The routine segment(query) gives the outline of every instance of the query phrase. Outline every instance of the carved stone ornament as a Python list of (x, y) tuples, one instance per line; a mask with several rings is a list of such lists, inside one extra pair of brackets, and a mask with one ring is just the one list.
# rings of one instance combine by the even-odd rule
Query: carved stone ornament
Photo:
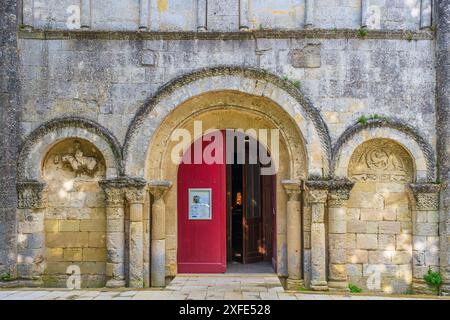
[(45, 183), (40, 182), (36, 181), (28, 181), (24, 182), (17, 182), (18, 202), (18, 208), (27, 208), (32, 209), (45, 208), (47, 200), (46, 187)]
[(408, 182), (412, 181), (413, 164), (410, 156), (404, 148), (392, 141), (385, 139), (376, 139), (365, 143), (357, 148), (351, 158), (349, 166), (349, 176), (352, 181), (376, 181), (399, 182)]
[(330, 207), (339, 208), (345, 206), (346, 201), (349, 200), (350, 192), (354, 185), (355, 184), (347, 179), (343, 179), (341, 180), (334, 180), (330, 181), (329, 193), (328, 198), (328, 206)]
[(124, 195), (123, 186), (116, 180), (104, 180), (99, 182), (99, 184), (102, 188), (105, 193), (106, 206), (110, 207), (122, 207), (124, 203)]
[(80, 141), (76, 140), (74, 142), (74, 153), (68, 153), (55, 156), (54, 161), (55, 165), (61, 163), (72, 170), (75, 174), (77, 178), (83, 175), (93, 176), (96, 172), (100, 161), (94, 156), (85, 156), (85, 155), (82, 149)]
[(284, 186), (285, 191), (289, 198), (289, 201), (299, 201), (301, 192), (301, 181), (297, 180), (283, 180), (282, 182), (283, 188)]

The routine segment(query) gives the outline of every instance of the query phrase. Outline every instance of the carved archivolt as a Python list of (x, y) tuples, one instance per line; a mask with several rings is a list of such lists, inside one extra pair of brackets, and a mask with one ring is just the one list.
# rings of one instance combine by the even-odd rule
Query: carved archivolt
[(359, 146), (355, 151), (350, 161), (349, 170), (349, 176), (352, 181), (377, 181), (400, 182), (408, 182), (412, 181), (413, 166), (412, 159), (405, 149), (398, 144), (390, 140), (384, 139), (374, 139)]

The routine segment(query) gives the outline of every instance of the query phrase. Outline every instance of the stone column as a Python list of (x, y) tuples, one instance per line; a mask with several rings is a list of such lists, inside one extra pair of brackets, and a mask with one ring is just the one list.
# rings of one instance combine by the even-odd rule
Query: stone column
[(125, 278), (125, 237), (124, 204), (124, 192), (122, 183), (117, 180), (105, 180), (100, 182), (100, 185), (105, 192), (106, 200), (106, 235), (107, 257), (107, 280), (106, 287), (125, 287), (126, 283)]
[(47, 206), (47, 193), (45, 184), (37, 181), (28, 181), (17, 183), (18, 199), (18, 209), (17, 213), (18, 219), (17, 240), (17, 276), (22, 281), (27, 281), (23, 285), (35, 286), (41, 283), (40, 278), (45, 269), (45, 235), (44, 231), (45, 209)]
[(166, 239), (165, 221), (166, 217), (165, 208), (164, 196), (166, 192), (171, 186), (171, 182), (163, 180), (164, 181), (151, 181), (149, 184), (149, 189), (154, 197), (152, 206), (151, 229), (151, 283), (152, 287), (165, 287), (165, 237)]
[(248, 9), (249, 11), (248, 4), (248, 0), (239, 0), (239, 30), (242, 31), (247, 31), (249, 28), (249, 20), (248, 13), (249, 15)]
[(305, 29), (313, 28), (314, 24), (314, 0), (306, 0), (305, 3)]
[(354, 183), (347, 180), (343, 180), (339, 181), (331, 181), (328, 199), (328, 240), (329, 262), (329, 278), (328, 285), (330, 290), (339, 291), (348, 291), (348, 280), (346, 260), (346, 244), (347, 222), (346, 217), (347, 205), (347, 201)]
[(412, 253), (413, 257), (413, 285), (413, 290), (418, 293), (428, 294), (432, 293), (422, 277), (427, 273), (429, 266), (435, 271), (439, 271), (439, 197), (440, 185), (432, 184), (411, 184), (410, 187), (414, 196), (414, 205), (412, 209), (413, 235), (412, 243), (413, 243)]
[(144, 31), (148, 30), (149, 26), (149, 15), (150, 11), (149, 1), (151, 0), (140, 0), (139, 3), (139, 30)]
[(450, 0), (442, 0), (433, 2), (437, 5), (436, 11), (437, 13), (437, 24), (436, 55), (437, 59), (436, 72), (437, 77), (436, 82), (436, 97), (437, 103), (436, 107), (437, 115), (437, 121), (436, 125), (438, 138), (437, 142), (438, 165), (439, 171), (438, 173), (439, 179), (442, 183), (442, 189), (440, 195), (440, 202), (441, 206), (440, 213), (440, 255), (440, 270), (443, 275), (444, 281), (442, 288), (442, 294), (450, 294), (450, 191), (450, 93)]
[(126, 198), (129, 205), (129, 215), (130, 219), (129, 228), (129, 269), (128, 267), (129, 286), (132, 287), (139, 288), (144, 286), (144, 248), (143, 221), (143, 215), (146, 184), (144, 181), (135, 181), (127, 186), (125, 193)]
[(301, 255), (302, 251), (301, 215), (301, 203), (300, 199), (301, 191), (301, 182), (296, 180), (284, 180), (282, 183), (288, 196), (286, 222), (287, 220), (287, 244), (288, 266), (287, 290), (298, 290), (303, 286), (302, 271), (302, 259)]
[(197, 0), (197, 30), (198, 32), (202, 32), (207, 31), (207, 0)]
[(91, 0), (81, 0), (80, 15), (80, 25), (81, 29), (90, 29), (91, 25)]
[(307, 181), (308, 192), (307, 196), (309, 205), (311, 206), (311, 290), (324, 291), (328, 290), (328, 287), (326, 275), (326, 243), (325, 220), (325, 205), (327, 200), (328, 188), (327, 182), (321, 181)]
[(426, 29), (431, 27), (432, 25), (432, 0), (421, 0), (420, 15), (420, 28), (422, 29)]
[(367, 27), (368, 23), (368, 14), (369, 4), (369, 0), (361, 0), (361, 27)]

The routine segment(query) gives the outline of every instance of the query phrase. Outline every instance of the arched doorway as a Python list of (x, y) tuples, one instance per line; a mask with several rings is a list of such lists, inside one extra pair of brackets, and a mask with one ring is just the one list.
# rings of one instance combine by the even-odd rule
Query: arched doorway
[(276, 169), (266, 148), (250, 135), (230, 129), (210, 133), (196, 140), (185, 152), (178, 169), (177, 183), (178, 189), (177, 207), (178, 215), (178, 251), (177, 260), (179, 273), (224, 273), (228, 264), (234, 272), (241, 270), (238, 266), (259, 263), (257, 269), (247, 268), (245, 270), (271, 270), (270, 265), (276, 270), (276, 218), (275, 197)]

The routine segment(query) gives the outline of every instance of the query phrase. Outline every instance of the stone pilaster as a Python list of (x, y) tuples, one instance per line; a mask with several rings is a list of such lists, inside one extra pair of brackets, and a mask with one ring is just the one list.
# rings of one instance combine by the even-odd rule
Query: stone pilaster
[(81, 0), (80, 15), (80, 25), (82, 29), (90, 29), (91, 27), (91, 0)]
[(421, 0), (420, 13), (420, 28), (423, 29), (427, 29), (431, 27), (432, 25), (432, 0)]
[(306, 0), (305, 3), (305, 28), (308, 29), (313, 28), (314, 26), (314, 0)]
[(325, 219), (326, 205), (328, 194), (328, 184), (324, 181), (307, 181), (307, 200), (311, 208), (311, 290), (324, 291), (328, 290), (326, 266), (326, 242)]
[(139, 30), (143, 31), (147, 31), (149, 28), (150, 5), (150, 0), (140, 0), (139, 3)]
[(249, 16), (248, 18), (249, 12), (249, 5), (248, 0), (239, 0), (239, 30), (242, 31), (247, 31), (249, 28)]
[(129, 255), (128, 276), (129, 278), (128, 283), (130, 287), (140, 288), (144, 286), (144, 247), (143, 220), (144, 202), (146, 189), (146, 185), (145, 181), (137, 180), (139, 181), (134, 181), (127, 186), (125, 190), (125, 196), (129, 206), (129, 215), (130, 219), (129, 226)]
[(45, 267), (45, 237), (44, 228), (45, 210), (47, 206), (47, 192), (45, 184), (37, 181), (27, 181), (17, 183), (18, 201), (18, 207), (17, 214), (18, 218), (17, 239), (17, 275), (20, 280), (34, 280), (36, 285), (39, 285), (40, 276), (43, 274)]
[(287, 244), (288, 266), (288, 277), (286, 285), (288, 290), (298, 290), (303, 286), (302, 271), (302, 259), (301, 255), (302, 251), (301, 215), (301, 203), (300, 199), (301, 193), (301, 181), (293, 180), (284, 180), (282, 183), (288, 196), (287, 206)]
[(161, 287), (165, 286), (165, 246), (166, 232), (165, 228), (166, 210), (164, 199), (164, 196), (167, 190), (171, 187), (172, 183), (169, 181), (162, 180), (164, 181), (151, 181), (149, 184), (149, 190), (154, 197), (152, 206), (151, 229), (151, 283), (152, 287)]
[(197, 0), (197, 30), (198, 32), (202, 32), (207, 31), (207, 0)]
[(365, 28), (368, 24), (368, 14), (369, 4), (369, 0), (361, 0), (361, 27)]
[(427, 272), (430, 267), (435, 271), (439, 271), (439, 197), (440, 185), (432, 184), (411, 184), (410, 187), (414, 197), (412, 212), (413, 232), (413, 237), (412, 241), (413, 245), (412, 251), (413, 261), (413, 281), (412, 285), (415, 292), (420, 293), (433, 293), (422, 278)]
[(106, 203), (106, 234), (107, 256), (107, 280), (106, 287), (125, 287), (126, 283), (125, 276), (125, 225), (124, 202), (125, 198), (124, 191), (124, 187), (122, 181), (118, 180), (105, 180), (100, 182), (100, 184), (105, 193)]
[(440, 213), (440, 271), (443, 275), (444, 281), (442, 288), (442, 294), (450, 294), (450, 147), (450, 48), (450, 0), (442, 0), (433, 2), (436, 4), (437, 21), (436, 58), (437, 56), (436, 75), (437, 121), (436, 125), (437, 129), (437, 145), (439, 178), (442, 183), (442, 189), (440, 195), (440, 202), (441, 206)]
[(328, 200), (328, 237), (329, 259), (328, 264), (329, 276), (328, 285), (330, 290), (343, 291), (348, 291), (348, 279), (346, 261), (346, 243), (347, 223), (346, 219), (347, 207), (347, 201), (349, 198), (350, 192), (353, 187), (354, 183), (347, 180), (341, 180), (339, 181), (332, 181), (330, 185)]

